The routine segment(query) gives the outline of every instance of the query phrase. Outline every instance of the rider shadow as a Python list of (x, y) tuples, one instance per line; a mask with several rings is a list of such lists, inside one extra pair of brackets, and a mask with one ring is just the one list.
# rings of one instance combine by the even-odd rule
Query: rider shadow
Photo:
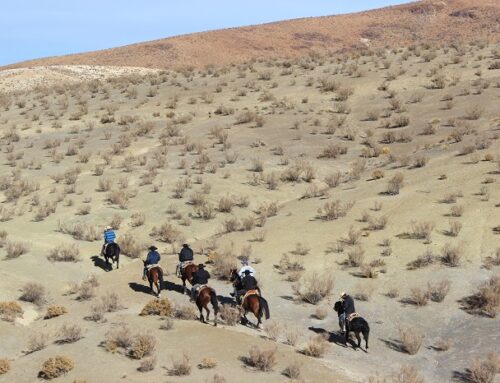
[(180, 293), (180, 294), (184, 294), (184, 288), (182, 285), (176, 284), (172, 282), (164, 280), (162, 287), (162, 289), (170, 291), (174, 291)]
[(145, 285), (136, 283), (135, 282), (131, 282), (130, 281), (129, 286), (133, 291), (137, 292), (141, 292), (146, 294), (151, 295), (151, 291), (149, 287)]
[(219, 296), (218, 294), (217, 299), (220, 304), (236, 305), (236, 303), (233, 298), (228, 297), (220, 295)]
[(112, 267), (112, 265), (108, 264), (100, 257), (96, 255), (95, 255), (91, 257), (91, 259), (93, 262), (95, 267), (98, 267), (105, 271), (111, 271)]
[(379, 338), (379, 340), (386, 344), (386, 346), (395, 351), (401, 352), (405, 352), (403, 345), (398, 341), (397, 340), (383, 339)]

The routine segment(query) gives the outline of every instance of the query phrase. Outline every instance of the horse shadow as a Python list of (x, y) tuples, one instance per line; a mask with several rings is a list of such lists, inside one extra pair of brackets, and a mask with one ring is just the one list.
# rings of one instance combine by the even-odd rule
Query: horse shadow
[(184, 288), (182, 285), (178, 284), (168, 281), (164, 280), (163, 284), (162, 285), (162, 290), (173, 291), (184, 295)]
[(235, 300), (231, 297), (221, 296), (223, 295), (217, 295), (217, 299), (220, 304), (226, 304), (230, 305), (235, 306), (236, 304)]
[(95, 267), (98, 267), (107, 272), (111, 271), (112, 269), (112, 264), (107, 264), (105, 260), (100, 257), (96, 255), (95, 255), (91, 257), (91, 259), (93, 262)]
[(128, 285), (133, 291), (138, 292), (144, 293), (148, 295), (151, 295), (151, 290), (149, 286), (148, 285), (140, 284), (134, 282), (130, 282)]
[[(317, 334), (324, 335), (322, 336), (328, 335), (328, 339), (327, 337), (328, 342), (333, 343), (342, 347), (347, 347), (347, 346), (344, 342), (345, 338), (344, 336), (334, 331), (330, 332), (322, 328), (318, 327), (311, 326), (307, 329)], [(353, 341), (349, 340), (350, 344), (354, 345)]]

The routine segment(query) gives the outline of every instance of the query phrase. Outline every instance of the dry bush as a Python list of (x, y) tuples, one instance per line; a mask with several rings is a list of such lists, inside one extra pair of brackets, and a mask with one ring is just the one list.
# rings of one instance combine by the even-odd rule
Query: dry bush
[(0, 318), (5, 321), (14, 322), (18, 317), (22, 317), (22, 316), (24, 312), (21, 306), (16, 302), (10, 302), (6, 301), (8, 302), (0, 302)]
[(291, 346), (295, 346), (301, 334), (301, 330), (299, 328), (288, 326), (287, 325), (284, 331), (284, 343)]
[(149, 356), (154, 352), (156, 345), (156, 341), (154, 336), (149, 334), (138, 334), (133, 337), (132, 343), (128, 351), (129, 356), (134, 359), (141, 359), (147, 356)]
[(264, 330), (269, 339), (270, 339), (276, 342), (279, 338), (282, 332), (283, 328), (282, 324), (274, 320), (273, 320), (266, 322), (264, 325)]
[(332, 173), (325, 176), (324, 181), (328, 186), (328, 187), (333, 188), (337, 187), (341, 182), (342, 178), (342, 176), (341, 172), (337, 171), (337, 172)]
[(43, 305), (46, 301), (46, 296), (45, 287), (38, 283), (34, 282), (28, 282), (22, 287), (21, 291), (22, 293), (19, 299), (23, 301), (30, 302), (35, 304), (39, 306)]
[(82, 223), (83, 224), (76, 224), (72, 226), (65, 223), (58, 221), (58, 231), (67, 234), (71, 235), (74, 239), (81, 240), (89, 241), (90, 242), (101, 239), (102, 234), (98, 232), (94, 226)]
[(119, 310), (122, 306), (121, 301), (120, 303), (120, 298), (117, 293), (113, 292), (107, 292), (103, 297), (102, 295), (100, 299), (101, 305), (102, 307), (105, 312), (114, 312)]
[(346, 236), (342, 240), (345, 244), (350, 245), (357, 245), (359, 242), (362, 234), (361, 230), (357, 230), (352, 226), (350, 226), (349, 230)]
[(447, 233), (450, 236), (457, 237), (460, 232), (462, 228), (462, 223), (458, 221), (450, 221), (449, 223), (450, 227)]
[(347, 153), (348, 149), (347, 147), (332, 143), (330, 143), (325, 147), (324, 147), (321, 153), (318, 157), (319, 158), (335, 159), (336, 158), (341, 155), (343, 155)]
[(370, 264), (371, 265), (363, 264), (360, 268), (360, 276), (364, 277), (365, 278), (369, 278), (373, 279), (378, 277), (378, 276), (379, 271), (374, 268), (377, 266)]
[(172, 363), (172, 367), (169, 370), (169, 374), (175, 376), (188, 376), (191, 372), (192, 368), (190, 364), (190, 360), (189, 356), (185, 353), (184, 353), (181, 359), (173, 359)]
[(392, 383), (425, 383), (424, 378), (420, 375), (418, 370), (412, 366), (402, 366), (399, 372), (395, 374), (392, 378)]
[(317, 307), (314, 312), (313, 315), (316, 319), (322, 320), (326, 318), (328, 315), (329, 311), (327, 307)]
[(461, 301), (463, 309), (472, 314), (483, 315), (494, 318), (500, 310), (500, 276), (492, 276), (491, 278), (479, 286), (478, 290), (470, 296), (463, 298)]
[(198, 366), (201, 369), (211, 369), (216, 367), (217, 365), (217, 360), (214, 358), (208, 357), (204, 357), (201, 362)]
[(429, 292), (420, 288), (416, 287), (411, 289), (410, 294), (408, 301), (419, 307), (427, 305), (428, 302), (430, 297)]
[(226, 325), (233, 326), (239, 323), (241, 319), (241, 314), (237, 307), (235, 307), (229, 304), (223, 304), (220, 308), (219, 315), (221, 319)]
[(249, 355), (244, 358), (244, 362), (248, 365), (257, 369), (261, 371), (266, 372), (271, 371), (276, 364), (276, 355), (277, 349), (275, 348), (267, 350), (262, 350), (257, 346), (252, 346), (249, 351)]
[(165, 223), (158, 227), (154, 226), (150, 234), (150, 235), (160, 241), (165, 242), (171, 244), (178, 242), (182, 242), (182, 236), (181, 232), (170, 223)]
[(30, 336), (28, 340), (28, 344), (26, 349), (24, 352), (27, 354), (33, 353), (41, 350), (45, 348), (46, 348), (48, 341), (48, 335), (45, 333), (35, 333)]
[(78, 285), (76, 293), (77, 293), (77, 295), (76, 299), (81, 301), (85, 301), (89, 300), (95, 296), (95, 287), (92, 282), (87, 280)]
[(487, 269), (491, 269), (494, 266), (500, 266), (500, 247), (498, 247), (494, 252), (492, 256), (488, 256), (484, 259), (483, 263), (483, 267)]
[(238, 262), (236, 256), (230, 251), (220, 252), (214, 253), (213, 260), (213, 267), (214, 265), (213, 273), (216, 277), (223, 280), (229, 278), (231, 270), (237, 268)]
[(235, 204), (233, 198), (229, 197), (221, 197), (218, 202), (218, 210), (219, 212), (230, 213), (232, 210)]
[(193, 320), (198, 319), (198, 315), (195, 307), (191, 304), (183, 304), (181, 305), (176, 305), (174, 309), (173, 316), (174, 318), (184, 320)]
[(401, 327), (399, 330), (399, 339), (403, 350), (409, 354), (413, 355), (417, 354), (420, 348), (425, 337), (421, 331), (416, 328), (410, 327)]
[(297, 361), (293, 361), (286, 366), (282, 373), (285, 376), (291, 379), (299, 379), (301, 374), (301, 365), (302, 364)]
[(433, 349), (437, 351), (448, 351), (453, 345), (453, 341), (450, 339), (438, 339), (434, 345), (433, 344)]
[(49, 260), (53, 262), (77, 262), (81, 261), (80, 250), (77, 244), (62, 244), (51, 250), (47, 258)]
[(58, 333), (58, 343), (73, 343), (79, 340), (83, 337), (83, 335), (81, 327), (75, 324), (74, 325), (64, 324), (63, 324)]
[(369, 301), (374, 291), (373, 287), (368, 285), (359, 285), (356, 287), (356, 291), (353, 296), (356, 299), (362, 301)]
[(325, 298), (331, 295), (334, 285), (334, 279), (331, 273), (326, 272), (320, 275), (316, 271), (310, 275), (301, 277), (299, 281), (294, 285), (292, 286), (294, 294), (301, 300), (315, 305)]
[(354, 267), (358, 267), (362, 265), (364, 261), (364, 257), (365, 251), (360, 245), (356, 245), (356, 246), (349, 250), (347, 256), (348, 254), (348, 257), (345, 263), (349, 266)]
[(9, 371), (11, 367), (9, 360), (6, 358), (0, 358), (0, 375), (6, 374)]
[(127, 192), (123, 190), (112, 190), (108, 193), (107, 197), (107, 201), (111, 204), (116, 205), (122, 209), (126, 209), (128, 205), (129, 201), (129, 196)]
[(425, 267), (430, 265), (434, 263), (436, 259), (431, 249), (429, 247), (424, 254), (418, 257), (413, 261), (409, 262), (407, 265), (407, 269), (409, 270), (413, 270)]
[(383, 216), (379, 217), (373, 217), (368, 220), (370, 230), (384, 230), (388, 222), (388, 217), (386, 216)]
[(324, 335), (319, 334), (311, 337), (310, 338), (305, 346), (302, 350), (302, 353), (308, 356), (319, 358), (323, 356), (326, 352), (330, 346), (330, 345), (327, 339), (326, 340)]
[(7, 241), (5, 245), (6, 259), (12, 259), (17, 258), (20, 256), (29, 252), (29, 248), (28, 244), (21, 242), (19, 242)]
[(48, 305), (46, 312), (44, 316), (44, 319), (49, 319), (60, 316), (66, 313), (67, 313), (67, 309), (63, 306), (55, 305), (50, 305), (49, 307)]
[(352, 202), (343, 203), (339, 200), (334, 201), (330, 201), (326, 202), (323, 206), (318, 209), (318, 213), (320, 217), (324, 220), (328, 221), (337, 219), (346, 216), (348, 211), (353, 207), (354, 203)]
[(112, 329), (106, 333), (105, 337), (104, 346), (107, 351), (114, 352), (119, 348), (126, 350), (131, 346), (133, 342), (133, 338), (131, 332), (129, 328), (125, 326), (119, 326)]
[(215, 374), (212, 379), (207, 383), (225, 383), (227, 382), (225, 378), (221, 375), (219, 374)]
[(159, 328), (162, 330), (170, 330), (174, 328), (174, 321), (172, 318), (166, 317), (165, 317), (162, 322), (162, 323)]
[(41, 369), (39, 373), (39, 377), (43, 378), (48, 380), (56, 378), (66, 374), (74, 368), (74, 364), (73, 360), (65, 356), (57, 356), (50, 358), (43, 363)]
[(500, 357), (495, 353), (491, 353), (484, 359), (474, 359), (469, 369), (468, 380), (472, 383), (492, 383), (495, 379), (496, 374), (500, 373)]
[(172, 304), (170, 300), (166, 298), (160, 300), (156, 299), (148, 302), (141, 311), (139, 315), (144, 316), (148, 315), (171, 316), (174, 310)]
[(456, 245), (452, 245), (447, 243), (441, 248), (441, 262), (446, 265), (451, 267), (455, 267), (459, 266), (462, 260), (464, 253), (464, 245), (461, 243)]
[(435, 225), (433, 222), (423, 221), (422, 222), (412, 221), (409, 234), (411, 238), (416, 239), (424, 239), (426, 244), (431, 242), (431, 234), (435, 227)]
[(120, 245), (121, 253), (131, 258), (139, 258), (142, 252), (146, 247), (146, 245), (143, 245), (137, 242), (133, 236), (129, 234), (125, 234), (120, 237)]
[(143, 372), (148, 372), (154, 370), (157, 361), (155, 356), (151, 356), (151, 357), (143, 359), (141, 362), (139, 368), (138, 366), (138, 371)]
[(431, 300), (435, 302), (442, 302), (448, 293), (451, 285), (451, 282), (448, 280), (442, 280), (436, 283), (428, 283), (428, 289), (427, 287), (428, 294)]
[(396, 173), (388, 182), (386, 193), (390, 195), (395, 195), (399, 194), (400, 190), (404, 185), (404, 177), (402, 173)]

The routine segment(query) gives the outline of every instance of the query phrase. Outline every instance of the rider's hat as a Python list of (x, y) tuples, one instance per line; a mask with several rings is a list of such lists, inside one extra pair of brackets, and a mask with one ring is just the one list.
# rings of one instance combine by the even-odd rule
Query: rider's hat
[(202, 263), (198, 265), (198, 268), (202, 269), (206, 266)]
[(340, 298), (345, 298), (348, 294), (346, 292), (342, 292), (340, 295)]
[(113, 227), (109, 225), (105, 227), (105, 230), (112, 230), (113, 228)]
[(152, 251), (156, 251), (157, 249), (157, 247), (153, 245), (148, 248), (148, 249)]
[(248, 270), (244, 270), (244, 274), (247, 275), (251, 274), (251, 271), (247, 269)]
[(183, 246), (185, 248), (189, 247), (189, 245), (185, 243), (181, 246)]

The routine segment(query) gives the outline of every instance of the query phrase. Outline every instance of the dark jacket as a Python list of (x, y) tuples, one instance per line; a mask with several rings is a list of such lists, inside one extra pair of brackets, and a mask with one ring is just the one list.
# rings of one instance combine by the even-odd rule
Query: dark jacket
[(346, 317), (355, 312), (355, 308), (353, 298), (349, 295), (345, 297), (342, 304)]
[(256, 289), (258, 285), (258, 283), (256, 279), (252, 276), (251, 275), (247, 275), (241, 280), (242, 288), (247, 291), (250, 290)]
[(158, 264), (160, 261), (160, 254), (156, 251), (150, 251), (147, 256), (146, 261), (145, 260), (146, 265)]
[(187, 247), (183, 247), (179, 254), (179, 260), (180, 262), (193, 261), (193, 252), (191, 248)]
[(193, 285), (196, 284), (207, 284), (210, 277), (210, 276), (209, 272), (204, 269), (199, 269), (193, 276)]

